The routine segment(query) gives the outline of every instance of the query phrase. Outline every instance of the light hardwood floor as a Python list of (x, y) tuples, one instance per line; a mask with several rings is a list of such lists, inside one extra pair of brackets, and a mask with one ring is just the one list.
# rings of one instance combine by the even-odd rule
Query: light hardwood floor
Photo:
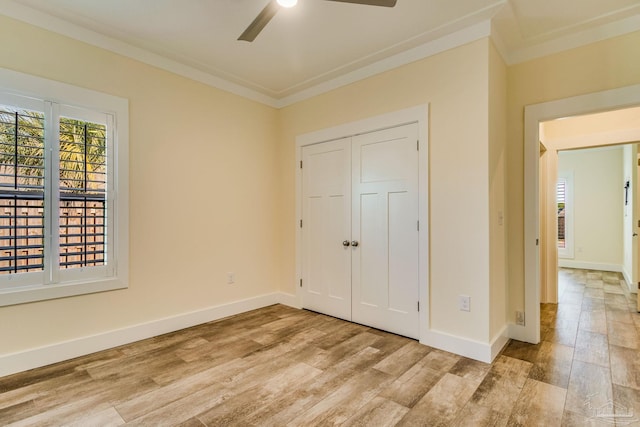
[(640, 317), (635, 310), (635, 299), (624, 292), (619, 274), (580, 270), (560, 270), (560, 305), (542, 305), (542, 343), (533, 345), (512, 341), (491, 366), (421, 345), (416, 341), (315, 313), (277, 305), (39, 369), (0, 378), (0, 425), (46, 425), (105, 426), (113, 425), (252, 426), (315, 425), (374, 426), (403, 425), (425, 426), (584, 425), (640, 425), (640, 378), (639, 337)]

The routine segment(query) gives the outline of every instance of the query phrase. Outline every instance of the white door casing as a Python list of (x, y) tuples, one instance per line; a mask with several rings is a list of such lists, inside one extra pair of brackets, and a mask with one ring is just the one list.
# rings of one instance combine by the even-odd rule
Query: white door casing
[(302, 152), (302, 278), (303, 307), (341, 318), (414, 338), (419, 338), (418, 233), (418, 126), (414, 123), (303, 147)]
[(526, 320), (525, 326), (511, 324), (509, 328), (509, 338), (532, 343), (540, 343), (540, 260), (538, 247), (540, 222), (539, 211), (539, 131), (539, 126), (541, 122), (567, 117), (618, 109), (640, 105), (640, 85), (633, 85), (624, 87), (525, 106), (524, 123), (524, 305)]
[[(434, 344), (429, 328), (429, 198), (428, 190), (429, 186), (429, 135), (428, 131), (429, 115), (429, 107), (426, 103), (418, 106), (379, 115), (299, 135), (296, 138), (296, 215), (295, 220), (296, 252), (296, 267), (295, 284), (296, 292), (290, 304), (300, 307), (306, 307), (305, 298), (308, 294), (303, 284), (304, 280), (303, 263), (303, 233), (304, 227), (300, 227), (300, 222), (303, 218), (303, 174), (304, 168), (300, 167), (303, 157), (303, 151), (305, 147), (364, 134), (379, 130), (383, 130), (413, 123), (417, 125), (417, 130), (419, 142), (418, 161), (418, 218), (420, 222), (420, 229), (418, 233), (418, 297), (420, 310), (417, 329), (420, 342), (429, 345)], [(349, 252), (353, 254), (354, 248), (349, 245)]]

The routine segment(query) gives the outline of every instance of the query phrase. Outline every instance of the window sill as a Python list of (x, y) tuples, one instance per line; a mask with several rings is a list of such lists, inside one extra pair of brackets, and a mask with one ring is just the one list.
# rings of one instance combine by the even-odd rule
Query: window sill
[(0, 307), (68, 297), (128, 288), (127, 281), (116, 277), (112, 278), (92, 281), (74, 282), (69, 282), (61, 284), (24, 287), (0, 290)]

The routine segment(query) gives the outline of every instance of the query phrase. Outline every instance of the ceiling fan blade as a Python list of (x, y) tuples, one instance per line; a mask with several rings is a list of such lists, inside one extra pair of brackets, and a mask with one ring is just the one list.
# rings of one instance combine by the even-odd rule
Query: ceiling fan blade
[(257, 36), (274, 16), (278, 11), (280, 7), (275, 0), (271, 0), (252, 22), (240, 36), (237, 40), (241, 40), (250, 42), (254, 41)]
[(397, 0), (327, 0), (332, 1), (340, 2), (358, 4), (365, 5), (378, 6), (389, 7), (393, 7), (397, 4)]

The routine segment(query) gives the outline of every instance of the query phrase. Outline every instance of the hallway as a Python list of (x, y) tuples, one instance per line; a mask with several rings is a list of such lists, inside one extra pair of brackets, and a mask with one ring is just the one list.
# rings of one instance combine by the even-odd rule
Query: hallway
[(534, 345), (513, 341), (503, 350), (503, 355), (533, 363), (528, 377), (566, 390), (562, 426), (612, 425), (614, 421), (619, 425), (640, 425), (640, 361), (638, 357), (640, 316), (636, 311), (636, 294), (628, 294), (625, 282), (619, 273), (561, 268), (559, 272), (558, 288), (559, 304), (541, 304), (541, 344)]

